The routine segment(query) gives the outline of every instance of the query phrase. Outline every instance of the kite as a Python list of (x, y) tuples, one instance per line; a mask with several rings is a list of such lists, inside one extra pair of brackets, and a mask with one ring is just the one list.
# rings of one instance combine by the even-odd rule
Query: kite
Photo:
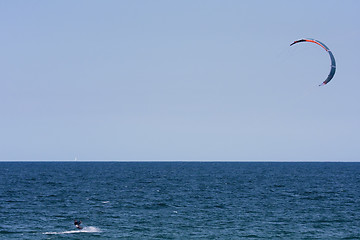
[(328, 52), (330, 56), (331, 62), (331, 67), (330, 72), (328, 76), (324, 82), (318, 86), (326, 85), (328, 82), (332, 81), (331, 80), (334, 76), (336, 69), (336, 64), (335, 59), (330, 49), (323, 43), (317, 40), (313, 39), (302, 39), (295, 41), (289, 46), (291, 46), (298, 43), (303, 42), (309, 42), (314, 43), (320, 46)]

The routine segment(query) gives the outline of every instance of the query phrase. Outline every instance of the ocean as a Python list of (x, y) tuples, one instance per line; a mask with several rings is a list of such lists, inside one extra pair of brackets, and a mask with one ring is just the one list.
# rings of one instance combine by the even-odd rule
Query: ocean
[[(167, 239), (360, 239), (360, 163), (250, 162), (0, 162), (0, 239)], [(83, 229), (79, 230), (74, 227), (74, 219), (82, 221)]]

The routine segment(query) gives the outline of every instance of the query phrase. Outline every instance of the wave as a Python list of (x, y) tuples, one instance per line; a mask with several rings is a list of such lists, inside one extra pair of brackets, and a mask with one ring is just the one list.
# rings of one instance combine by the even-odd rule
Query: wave
[(101, 230), (99, 228), (91, 226), (87, 227), (84, 227), (83, 229), (67, 231), (57, 232), (46, 232), (42, 234), (46, 234), (49, 235), (64, 234), (68, 234), (85, 233), (94, 233), (101, 232)]

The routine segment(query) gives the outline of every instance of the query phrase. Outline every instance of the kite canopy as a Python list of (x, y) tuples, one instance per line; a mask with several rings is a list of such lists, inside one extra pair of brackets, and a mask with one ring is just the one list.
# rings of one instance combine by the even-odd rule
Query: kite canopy
[(336, 70), (336, 64), (335, 59), (331, 51), (326, 45), (319, 41), (314, 39), (302, 39), (295, 41), (289, 46), (291, 46), (298, 43), (303, 42), (309, 42), (314, 43), (320, 46), (328, 52), (330, 56), (331, 62), (331, 67), (330, 72), (328, 76), (325, 81), (321, 84), (319, 86), (325, 85), (329, 82), (330, 82), (334, 75)]

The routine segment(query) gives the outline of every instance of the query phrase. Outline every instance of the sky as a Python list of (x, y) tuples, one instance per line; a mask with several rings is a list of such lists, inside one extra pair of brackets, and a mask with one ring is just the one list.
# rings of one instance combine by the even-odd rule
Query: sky
[[(157, 160), (322, 161), (360, 161), (360, 84), (359, 49), (356, 45), (360, 39), (360, 0), (299, 1), (236, 1), (226, 0), (142, 1), (58, 0), (50, 1), (2, 0), (0, 4), (0, 132), (0, 160)], [(322, 41), (332, 50), (338, 65), (334, 79), (325, 86), (319, 87), (330, 71), (330, 59), (325, 50), (315, 44), (305, 43), (289, 46), (292, 42), (302, 38), (313, 38)]]

